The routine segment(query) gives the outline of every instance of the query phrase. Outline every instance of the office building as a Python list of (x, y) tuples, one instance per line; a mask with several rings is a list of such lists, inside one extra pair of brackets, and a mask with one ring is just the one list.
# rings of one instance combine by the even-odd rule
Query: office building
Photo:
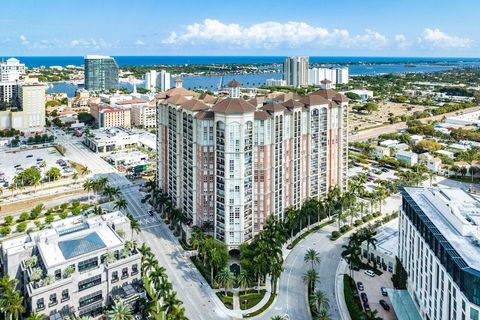
[(261, 230), (269, 215), (274, 214), (283, 219), (286, 208), (291, 207), (300, 208), (303, 202), (310, 197), (324, 197), (330, 188), (338, 184), (343, 190), (347, 184), (347, 113), (348, 99), (332, 90), (319, 90), (304, 97), (295, 96), (281, 103), (271, 99), (264, 104), (252, 104), (240, 98), (239, 83), (234, 80), (228, 83), (229, 98), (211, 99), (180, 87), (174, 88), (157, 96), (157, 175), (158, 187), (169, 196), (175, 206), (179, 208), (198, 226), (207, 224), (214, 226), (215, 238), (226, 243), (231, 248), (236, 248), (242, 243), (250, 240)]
[(283, 66), (284, 78), (283, 78), (288, 86), (299, 87), (308, 85), (308, 79), (309, 61), (308, 57), (304, 56), (298, 56), (296, 57), (290, 57), (286, 58)]
[(164, 70), (160, 70), (162, 71), (158, 72), (155, 70), (151, 70), (145, 74), (145, 89), (149, 90), (151, 92), (162, 92), (167, 90), (171, 88), (171, 77), (170, 73), (169, 73)]
[[(118, 211), (99, 216), (87, 217), (77, 216), (54, 222), (49, 228), (2, 241), (1, 257), (3, 273), (19, 280), (18, 290), (23, 295), (27, 311), (43, 314), (51, 319), (67, 319), (67, 317), (96, 316), (103, 314), (104, 308), (117, 302), (113, 298), (119, 299), (119, 303), (132, 304), (140, 297), (144, 296), (140, 276), (141, 255), (135, 248), (125, 248), (125, 240), (120, 235), (120, 230), (126, 235), (130, 235), (130, 221), (125, 215)], [(36, 263), (31, 263), (31, 257), (36, 257)]]
[(24, 75), (26, 71), (25, 64), (21, 64), (18, 59), (12, 58), (10, 58), (6, 60), (6, 63), (3, 59), (0, 63), (0, 82), (14, 82), (20, 80), (20, 77)]
[(400, 212), (399, 229), (399, 247), (398, 258), (408, 275), (407, 288), (412, 300), (422, 319), (455, 320), (478, 320), (480, 311), (480, 200), (460, 189), (449, 189), (404, 187), (400, 190), (403, 198)]
[(92, 103), (89, 104), (90, 112), (95, 119), (95, 122), (99, 128), (123, 127), (128, 128), (131, 126), (131, 108), (125, 108), (113, 107), (109, 105), (105, 105)]
[(0, 104), (4, 103), (5, 104), (9, 104), (14, 103), (15, 98), (17, 97), (18, 91), (18, 82), (14, 81), (16, 82), (0, 82)]
[(113, 128), (91, 130), (89, 135), (84, 135), (83, 143), (94, 152), (98, 153), (109, 152), (137, 146), (139, 145), (139, 134), (135, 133), (130, 130), (123, 127), (111, 127)]
[(117, 64), (114, 58), (109, 56), (95, 55), (87, 55), (84, 59), (85, 69), (84, 73), (85, 81), (85, 89), (91, 91), (97, 91), (114, 90), (118, 89), (118, 73), (119, 69)]

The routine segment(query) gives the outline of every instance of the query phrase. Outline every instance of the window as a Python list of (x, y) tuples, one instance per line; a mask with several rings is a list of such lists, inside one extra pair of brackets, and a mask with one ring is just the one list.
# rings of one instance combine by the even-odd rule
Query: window
[(64, 289), (62, 292), (62, 297), (61, 301), (63, 302), (69, 300), (69, 294), (68, 289)]
[(37, 311), (41, 311), (41, 310), (45, 309), (44, 300), (45, 299), (41, 298), (37, 300)]
[(133, 265), (132, 266), (132, 275), (134, 275), (138, 274), (138, 266), (139, 265), (135, 264)]
[(49, 306), (52, 306), (57, 304), (57, 297), (55, 293), (54, 293), (50, 295), (49, 300)]
[(61, 278), (61, 271), (59, 268), (57, 271), (56, 269), (54, 275), (56, 280), (60, 280)]
[(126, 267), (122, 269), (122, 279), (124, 279), (128, 277), (128, 268)]
[(83, 272), (90, 270), (97, 267), (98, 265), (98, 258), (96, 257), (79, 262), (78, 265), (78, 270), (80, 273)]
[(116, 271), (115, 270), (112, 274), (112, 278), (111, 282), (114, 283), (118, 281), (118, 272)]
[(81, 281), (78, 283), (79, 291), (83, 291), (84, 290), (100, 284), (101, 282), (101, 275), (97, 275), (97, 276), (92, 277)]
[(95, 302), (99, 301), (103, 299), (102, 295), (102, 291), (98, 291), (81, 298), (79, 300), (79, 307), (81, 308), (85, 306), (89, 305)]

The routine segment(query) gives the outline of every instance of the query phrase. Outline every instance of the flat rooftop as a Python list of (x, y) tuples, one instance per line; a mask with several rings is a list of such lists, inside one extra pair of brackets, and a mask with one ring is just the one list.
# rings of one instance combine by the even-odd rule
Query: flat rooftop
[(377, 239), (376, 248), (375, 250), (391, 256), (398, 256), (398, 240), (399, 236), (398, 223), (398, 218), (392, 220), (386, 224), (382, 226), (380, 231), (375, 238)]
[(477, 270), (480, 270), (480, 237), (480, 201), (468, 193), (461, 189), (455, 188), (429, 188), (405, 187), (404, 190), (411, 197), (424, 213), (461, 257), (469, 266)]

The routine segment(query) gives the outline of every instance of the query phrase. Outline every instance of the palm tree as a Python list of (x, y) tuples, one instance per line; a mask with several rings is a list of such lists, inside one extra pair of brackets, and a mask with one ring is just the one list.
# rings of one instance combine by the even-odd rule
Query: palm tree
[(274, 316), (269, 320), (284, 320), (286, 319), (282, 316), (276, 315), (278, 316)]
[(104, 256), (104, 263), (108, 265), (116, 261), (117, 260), (115, 256), (114, 252), (110, 251), (107, 251)]
[(134, 251), (137, 247), (137, 242), (134, 240), (126, 240), (125, 243), (125, 248), (129, 251)]
[(343, 245), (342, 248), (344, 249), (341, 254), (342, 258), (346, 260), (349, 264), (350, 270), (350, 277), (353, 277), (353, 265), (357, 264), (360, 260), (361, 249), (355, 244), (354, 243), (350, 243), (347, 245)]
[(142, 258), (147, 256), (148, 255), (152, 255), (152, 251), (150, 247), (144, 243), (142, 243), (142, 244), (138, 249), (142, 255)]
[(310, 262), (311, 264), (311, 268), (313, 269), (315, 264), (319, 264), (320, 263), (320, 259), (319, 254), (316, 250), (312, 249), (308, 249), (304, 256), (304, 261), (306, 262)]
[(297, 222), (298, 217), (298, 213), (296, 209), (292, 207), (288, 207), (285, 212), (287, 217), (288, 224), (290, 231), (290, 238), (293, 238), (293, 234), (294, 228)]
[(369, 251), (370, 246), (372, 246), (375, 250), (376, 248), (377, 239), (375, 238), (376, 232), (373, 228), (364, 228), (362, 232), (362, 239), (366, 242), (367, 246), (367, 252), (368, 262), (370, 262)]
[(94, 181), (90, 179), (88, 179), (84, 181), (83, 186), (84, 190), (88, 192), (90, 192), (94, 190)]
[(142, 266), (142, 275), (145, 276), (146, 276), (147, 272), (151, 271), (157, 264), (157, 261), (153, 255), (149, 254), (149, 255), (143, 257)]
[(362, 316), (362, 320), (382, 320), (383, 318), (378, 316), (378, 310), (373, 310), (373, 311), (366, 313)]
[(5, 311), (6, 315), (8, 315), (10, 319), (14, 318), (12, 319), (18, 320), (21, 315), (25, 312), (25, 309), (23, 305), (23, 296), (17, 291), (8, 291), (3, 294), (2, 300), (6, 301), (4, 302), (6, 303), (2, 303), (2, 306)]
[(82, 175), (86, 175), (92, 172), (91, 171), (87, 166), (86, 166), (85, 166), (81, 169), (81, 173)]
[(315, 290), (317, 291), (313, 292), (310, 298), (310, 304), (315, 307), (316, 310), (319, 311), (322, 309), (329, 309), (329, 301), (324, 292), (320, 290)]
[(216, 281), (219, 286), (224, 288), (225, 297), (226, 295), (227, 297), (227, 292), (229, 288), (233, 283), (234, 279), (234, 275), (233, 274), (229, 269), (230, 268), (226, 267), (223, 269), (217, 274)]
[(115, 202), (114, 209), (121, 210), (126, 209), (128, 204), (125, 198), (121, 197)]
[(197, 228), (195, 228), (192, 233), (190, 239), (190, 243), (193, 247), (195, 250), (199, 250), (200, 246), (202, 246), (202, 245), (205, 240), (205, 233), (201, 230)]
[(332, 318), (330, 317), (329, 310), (325, 308), (323, 308), (319, 310), (315, 319), (318, 320), (331, 320)]
[(108, 319), (115, 320), (130, 320), (134, 319), (131, 308), (127, 305), (120, 303), (116, 303), (112, 308), (112, 309), (107, 311), (107, 315)]
[(315, 285), (319, 278), (318, 272), (317, 271), (313, 269), (308, 269), (310, 270), (307, 270), (303, 277), (304, 282), (306, 283), (311, 294), (315, 288)]
[(250, 287), (251, 280), (249, 275), (247, 271), (245, 270), (241, 270), (236, 279), (241, 291), (244, 290), (246, 290), (246, 288)]
[[(133, 233), (136, 232), (137, 234), (141, 232), (141, 229), (140, 224), (130, 213), (126, 215), (130, 221), (131, 235), (131, 239), (133, 239)], [(120, 202), (120, 199), (119, 200)]]
[(34, 312), (32, 313), (26, 318), (24, 319), (27, 320), (43, 320), (47, 317), (45, 315), (38, 313)]
[(104, 190), (103, 194), (107, 196), (109, 200), (111, 200), (115, 197), (120, 195), (120, 191), (117, 187), (113, 187), (108, 185), (104, 188)]

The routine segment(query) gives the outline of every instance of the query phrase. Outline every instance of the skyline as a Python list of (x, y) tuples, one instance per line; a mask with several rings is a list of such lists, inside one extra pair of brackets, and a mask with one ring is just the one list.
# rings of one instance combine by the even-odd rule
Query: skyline
[[(277, 56), (293, 55), (332, 56), (419, 57), (480, 57), (479, 36), (475, 31), (475, 8), (480, 9), (480, 5), (470, 0), (462, 1), (462, 6), (445, 1), (428, 0), (417, 3), (411, 0), (385, 5), (380, 1), (372, 0), (366, 4), (349, 1), (339, 4), (306, 2), (296, 7), (300, 10), (289, 10), (291, 3), (284, 1), (255, 3), (249, 0), (243, 2), (240, 9), (237, 4), (215, 1), (199, 4), (192, 1), (185, 1), (180, 8), (172, 3), (158, 3), (148, 0), (136, 7), (126, 1), (107, 1), (100, 3), (85, 1), (80, 9), (87, 8), (89, 13), (75, 15), (78, 9), (68, 4), (53, 0), (36, 7), (32, 0), (28, 0), (21, 3), (4, 3), (5, 12), (23, 12), (13, 18), (7, 17), (0, 19), (0, 46), (2, 56), (75, 56), (100, 53), (117, 56)], [(62, 25), (62, 33), (58, 32), (58, 25)], [(452, 19), (452, 15), (462, 18), (458, 19)]]

